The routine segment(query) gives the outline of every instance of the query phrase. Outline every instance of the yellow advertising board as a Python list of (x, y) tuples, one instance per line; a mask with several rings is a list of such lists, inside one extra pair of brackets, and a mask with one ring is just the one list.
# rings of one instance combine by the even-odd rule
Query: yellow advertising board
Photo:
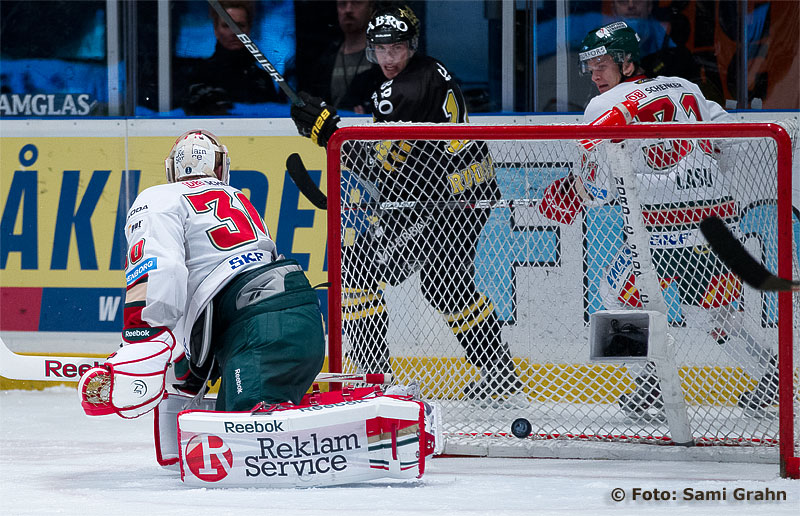
[[(126, 244), (122, 232), (126, 212), (138, 193), (148, 187), (165, 182), (164, 159), (178, 134), (184, 131), (171, 121), (149, 121), (157, 136), (136, 134), (147, 131), (105, 121), (77, 121), (90, 129), (66, 131), (64, 136), (25, 130), (14, 133), (11, 122), (3, 121), (0, 155), (0, 292), (2, 296), (0, 331), (117, 331), (121, 329), (121, 298), (124, 285), (123, 267)], [(325, 152), (287, 128), (283, 135), (247, 134), (247, 124), (240, 122), (241, 129), (229, 128), (219, 135), (231, 155), (231, 183), (245, 192), (263, 218), (281, 254), (297, 259), (307, 272), (314, 285), (326, 281), (326, 213), (316, 209), (298, 192), (286, 173), (285, 160), (291, 152), (300, 152), (314, 180), (324, 181)], [(215, 129), (218, 123), (197, 126)]]

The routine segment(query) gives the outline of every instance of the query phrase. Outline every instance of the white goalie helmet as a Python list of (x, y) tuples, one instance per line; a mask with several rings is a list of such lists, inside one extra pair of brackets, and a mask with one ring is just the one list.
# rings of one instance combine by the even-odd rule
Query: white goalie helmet
[(168, 183), (174, 183), (193, 176), (207, 176), (216, 178), (227, 184), (229, 178), (230, 160), (227, 148), (219, 142), (216, 136), (206, 130), (190, 130), (178, 137), (165, 161), (166, 175)]

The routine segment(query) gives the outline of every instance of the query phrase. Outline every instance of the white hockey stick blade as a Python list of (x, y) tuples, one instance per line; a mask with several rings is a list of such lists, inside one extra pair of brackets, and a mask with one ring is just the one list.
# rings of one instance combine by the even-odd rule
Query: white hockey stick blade
[[(23, 355), (12, 352), (0, 338), (0, 377), (16, 380), (39, 381), (78, 381), (84, 372), (93, 367), (101, 366), (105, 362), (105, 358), (99, 358), (80, 356), (71, 357), (65, 356), (31, 355)], [(392, 373), (364, 374), (336, 373), (323, 373), (318, 374), (314, 381), (322, 383), (351, 382), (360, 382), (379, 385), (390, 384), (393, 380)]]
[(10, 379), (36, 381), (78, 381), (83, 373), (92, 367), (98, 366), (105, 362), (105, 358), (82, 357), (27, 355), (17, 354), (8, 349), (4, 342), (0, 338), (0, 376)]

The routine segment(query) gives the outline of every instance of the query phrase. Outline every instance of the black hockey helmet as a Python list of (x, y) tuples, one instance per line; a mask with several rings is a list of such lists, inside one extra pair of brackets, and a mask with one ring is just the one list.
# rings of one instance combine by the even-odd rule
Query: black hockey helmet
[(635, 30), (622, 21), (618, 21), (590, 31), (583, 40), (579, 54), (581, 69), (582, 73), (588, 73), (588, 63), (592, 60), (607, 54), (621, 67), (628, 60), (638, 66), (640, 59), (639, 37)]
[(371, 19), (367, 27), (367, 57), (373, 64), (377, 62), (374, 52), (374, 44), (390, 44), (399, 42), (408, 41), (410, 50), (414, 51), (418, 48), (419, 26), (419, 20), (411, 8), (405, 5), (401, 5), (378, 10)]

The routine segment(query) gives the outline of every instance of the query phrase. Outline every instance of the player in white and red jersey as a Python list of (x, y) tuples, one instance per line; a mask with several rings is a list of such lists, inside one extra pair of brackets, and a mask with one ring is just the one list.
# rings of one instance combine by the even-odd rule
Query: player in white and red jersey
[(80, 388), (84, 410), (91, 415), (115, 413), (127, 418), (140, 416), (156, 407), (163, 397), (166, 382), (179, 381), (187, 391), (204, 389), (208, 380), (222, 379), (216, 410), (248, 410), (258, 403), (299, 402), (321, 368), (324, 356), (324, 337), (317, 297), (298, 264), (279, 255), (261, 217), (243, 193), (228, 184), (230, 162), (226, 147), (207, 131), (193, 130), (178, 138), (165, 162), (168, 183), (143, 190), (129, 210), (125, 228), (128, 245), (124, 314), (123, 345), (103, 366), (88, 371), (81, 379)]
[[(737, 223), (739, 215), (738, 206), (726, 190), (724, 174), (718, 164), (719, 149), (703, 138), (660, 141), (642, 141), (631, 157), (653, 262), (663, 288), (675, 284), (684, 311), (703, 311), (702, 317), (711, 316), (712, 334), (730, 355), (743, 364), (745, 371), (759, 381), (755, 390), (740, 395), (739, 406), (754, 411), (774, 403), (777, 395), (777, 371), (772, 353), (753, 339), (736, 321), (733, 306), (741, 295), (741, 283), (709, 250), (699, 230), (699, 222), (712, 214), (730, 223)], [(706, 99), (696, 85), (680, 77), (646, 77), (640, 65), (638, 35), (624, 22), (619, 21), (590, 31), (584, 39), (579, 56), (582, 70), (590, 75), (600, 94), (589, 102), (584, 114), (584, 123), (606, 125), (618, 106), (617, 117), (623, 112), (635, 122), (732, 122), (733, 118), (717, 104)], [(550, 186), (539, 208), (543, 214), (560, 222), (570, 223), (583, 205), (599, 205), (613, 201), (616, 195), (613, 172), (599, 156), (598, 141), (584, 141), (579, 173)], [(601, 286), (604, 304), (609, 308), (643, 306), (636, 286), (630, 247), (625, 243), (611, 262)], [(638, 414), (650, 407), (660, 408), (662, 404), (657, 378), (651, 368), (647, 368), (636, 380), (638, 391), (621, 396), (620, 405), (629, 414)]]

